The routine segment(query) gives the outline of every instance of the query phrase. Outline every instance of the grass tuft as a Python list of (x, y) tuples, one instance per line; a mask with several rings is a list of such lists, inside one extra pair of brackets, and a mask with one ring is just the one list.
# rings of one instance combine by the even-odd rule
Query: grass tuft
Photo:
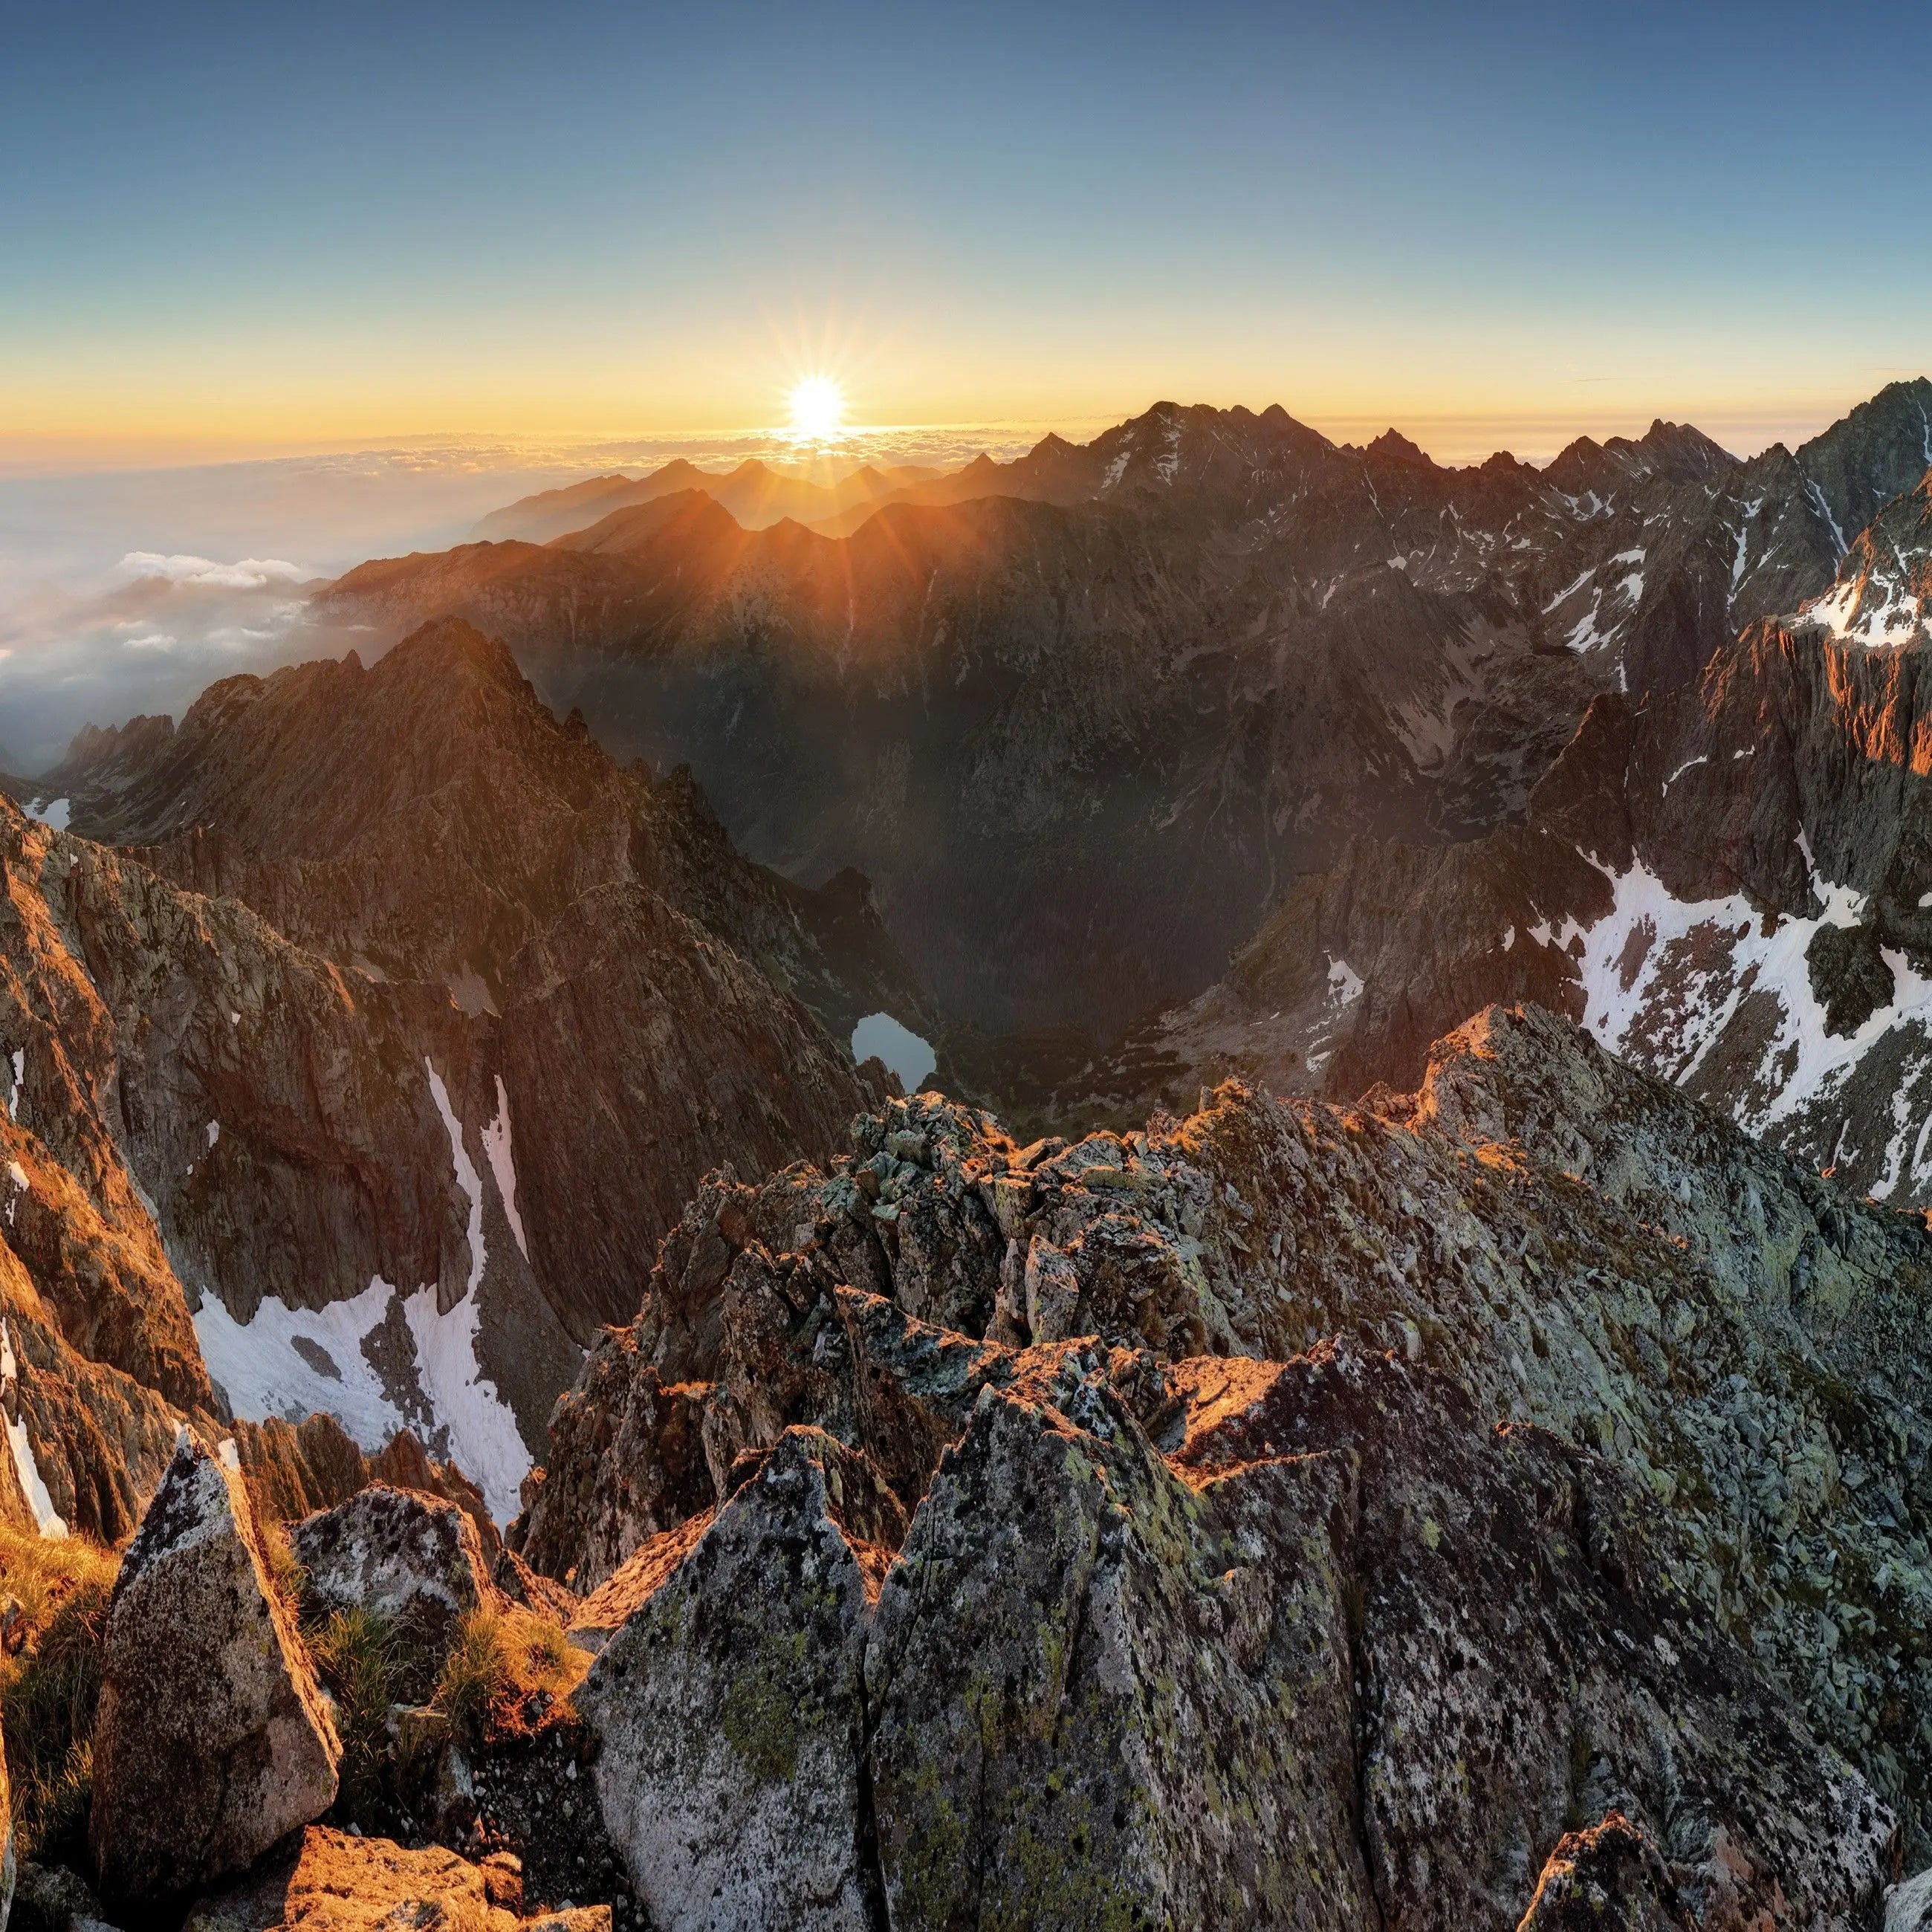
[(588, 1658), (568, 1644), (560, 1625), (518, 1608), (484, 1607), (470, 1612), (463, 1620), (442, 1669), (434, 1701), (455, 1730), (477, 1740), (533, 1734), (562, 1710), (588, 1666)]
[(91, 1737), (99, 1693), (107, 1606), (118, 1568), (118, 1556), (80, 1536), (53, 1540), (28, 1531), (0, 1525), (0, 1592), (13, 1600), (5, 1618), (8, 1654), (0, 1658), (0, 1727), (3, 1727), (20, 1856), (71, 1862), (83, 1856), (91, 1787)]
[(338, 1808), (344, 1820), (364, 1823), (374, 1816), (382, 1800), (388, 1718), (399, 1679), (406, 1666), (398, 1633), (388, 1621), (357, 1607), (339, 1610), (305, 1634), (309, 1651), (322, 1682), (334, 1700), (336, 1727), (343, 1746)]

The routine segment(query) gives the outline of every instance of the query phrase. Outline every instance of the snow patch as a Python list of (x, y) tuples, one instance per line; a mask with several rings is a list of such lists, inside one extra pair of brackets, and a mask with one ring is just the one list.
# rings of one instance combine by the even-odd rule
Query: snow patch
[(461, 1126), (453, 1111), (445, 1084), (427, 1055), (424, 1060), (432, 1096), (450, 1138), (454, 1178), (470, 1203), (467, 1233), (470, 1257), (470, 1274), (465, 1292), (466, 1298), (472, 1298), (481, 1282), (487, 1261), (483, 1226), (483, 1193), (481, 1178), (464, 1144)]
[(10, 1057), (13, 1078), (8, 1105), (9, 1120), (16, 1120), (24, 1078), (25, 1052), (23, 1048), (14, 1050)]
[(1345, 960), (1331, 956), (1327, 977), (1330, 1006), (1345, 1007), (1352, 1004), (1361, 995), (1365, 982)]
[(512, 1151), (511, 1118), (505, 1084), (500, 1075), (495, 1077), (496, 1112), (492, 1120), (482, 1130), (482, 1143), (513, 1237), (526, 1262), (530, 1258), (527, 1242), (516, 1202), (516, 1182)]
[(436, 1419), (446, 1430), (450, 1450), (460, 1468), (483, 1491), (494, 1518), (506, 1522), (518, 1511), (520, 1484), (532, 1461), (512, 1416), (493, 1382), (482, 1373), (476, 1349), (480, 1322), (479, 1301), (472, 1292), (446, 1312), (439, 1310), (435, 1287), (427, 1286), (406, 1299), (403, 1312), (416, 1347), (418, 1375)]
[[(275, 1416), (298, 1423), (311, 1412), (329, 1412), (365, 1451), (378, 1451), (400, 1430), (412, 1426), (364, 1352), (363, 1345), (383, 1320), (394, 1290), (378, 1275), (362, 1293), (318, 1309), (292, 1308), (275, 1297), (264, 1297), (251, 1320), (238, 1322), (217, 1295), (206, 1292), (192, 1318), (205, 1361), (237, 1417), (255, 1421)], [(298, 1339), (310, 1346), (304, 1351), (294, 1346)]]
[[(1780, 1017), (1737, 1112), (1740, 1125), (1760, 1136), (1838, 1089), (1874, 1047), (1897, 1028), (1912, 1024), (1932, 1035), (1932, 980), (1919, 974), (1903, 954), (1886, 948), (1881, 954), (1892, 975), (1893, 997), (1847, 1036), (1826, 1032), (1825, 1007), (1813, 992), (1807, 952), (1821, 928), (1859, 924), (1868, 907), (1865, 896), (1819, 874), (1805, 836), (1798, 838), (1822, 910), (1814, 917), (1764, 916), (1741, 894), (1701, 901), (1679, 901), (1642, 862), (1611, 879), (1616, 899), (1611, 912), (1582, 932), (1580, 976), (1586, 999), (1585, 1025), (1605, 1046), (1681, 1084), (1691, 1078), (1754, 994), (1774, 998)], [(1880, 1190), (1887, 1191), (1903, 1177), (1902, 1161)]]
[(220, 1130), (219, 1123), (213, 1119), (206, 1124), (206, 1141), (208, 1148), (212, 1150), (219, 1141)]
[(5, 1318), (0, 1318), (0, 1398), (14, 1397), (4, 1412), (9, 1447), (18, 1481), (41, 1535), (52, 1540), (64, 1539), (68, 1534), (68, 1525), (56, 1509), (41, 1474), (23, 1419), (16, 1414), (19, 1368)]
[(1821, 518), (1829, 527), (1836, 548), (1836, 554), (1841, 558), (1849, 548), (1842, 530), (1832, 512), (1820, 485), (1814, 479), (1807, 478), (1807, 486), (1810, 496)]

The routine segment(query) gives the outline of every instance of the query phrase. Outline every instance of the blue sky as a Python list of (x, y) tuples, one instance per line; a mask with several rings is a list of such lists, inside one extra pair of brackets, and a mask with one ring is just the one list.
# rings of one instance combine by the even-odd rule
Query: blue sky
[(771, 419), (794, 376), (829, 368), (868, 422), (1079, 422), (1123, 416), (1160, 397), (1286, 406), (1325, 428), (1398, 421), (1430, 442), (1554, 443), (1560, 430), (1693, 415), (1742, 448), (1823, 422), (1892, 376), (1932, 365), (1932, 144), (1924, 138), (1932, 8), (1897, 7), (816, 8), (623, 6), (131, 7), (0, 8), (0, 457), (203, 454), (449, 433), (568, 436), (752, 427)]

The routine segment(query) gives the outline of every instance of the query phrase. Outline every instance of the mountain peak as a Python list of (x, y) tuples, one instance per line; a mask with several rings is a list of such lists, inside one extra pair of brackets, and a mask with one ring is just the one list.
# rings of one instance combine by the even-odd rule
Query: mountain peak
[(402, 638), (377, 664), (376, 672), (394, 676), (426, 675), (446, 680), (454, 676), (473, 676), (511, 688), (520, 688), (525, 682), (508, 646), (501, 638), (488, 635), (462, 617), (451, 616), (429, 620)]
[(1412, 440), (1391, 427), (1385, 430), (1366, 446), (1364, 454), (1369, 459), (1386, 464), (1397, 464), (1410, 467), (1436, 468), (1433, 460)]

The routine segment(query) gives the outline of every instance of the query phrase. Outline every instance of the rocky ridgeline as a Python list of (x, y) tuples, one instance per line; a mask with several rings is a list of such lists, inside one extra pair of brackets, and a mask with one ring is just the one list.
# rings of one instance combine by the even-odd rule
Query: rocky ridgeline
[(1932, 1202), (1932, 802), (1924, 750), (1932, 724), (1932, 474), (1885, 506), (1846, 550), (1835, 582), (1782, 618), (1753, 624), (1714, 652), (1694, 682), (1637, 694), (1603, 694), (1530, 796), (1522, 819), (1458, 844), (1358, 838), (1331, 868), (1294, 880), (1215, 986), (1149, 1024), (1113, 1060), (1065, 1070), (1050, 1112), (1136, 1117), (1160, 1096), (1233, 1074), (1286, 1091), (1351, 1097), (1378, 1082), (1412, 1084), (1434, 1039), (1486, 1002), (1534, 1000), (1580, 1021), (1615, 1052), (1666, 1077), (1848, 1186), (1905, 1206)]
[[(1929, 1426), (1916, 1353), (1932, 1246), (1921, 1223), (1850, 1199), (1544, 1013), (1489, 1012), (1436, 1049), (1421, 1088), (1354, 1110), (1274, 1102), (1232, 1085), (1139, 1133), (1017, 1147), (988, 1117), (928, 1096), (859, 1118), (849, 1154), (748, 1184), (714, 1178), (664, 1243), (637, 1321), (603, 1337), (552, 1419), (550, 1454), (500, 1552), (458, 1504), (406, 1485), (364, 1487), (297, 1522), (284, 1560), (232, 1452), (184, 1439), (128, 1556), (106, 1618), (88, 1875), (28, 1870), (36, 1924), (168, 1910), (196, 1928), (368, 1925), (445, 1898), (494, 1931), (550, 1912), (568, 1926), (1097, 1926), (1873, 1928), (1901, 1858), (1924, 1863)], [(515, 1629), (556, 1674), (474, 1704), (474, 1661), (482, 1630)], [(265, 1480), (327, 1466), (326, 1442), (310, 1424), (252, 1450)], [(358, 1690), (355, 1631), (385, 1633), (381, 1697)]]
[[(816, 1462), (853, 1558), (818, 1615), (856, 1592), (871, 1603), (860, 1678), (873, 1804), (913, 1803), (890, 1772), (889, 1698), (920, 1699), (926, 1764), (952, 1765), (955, 1722), (1016, 1755), (997, 1768), (968, 1752), (970, 1804), (944, 1770), (901, 1824), (873, 1816), (888, 1900), (924, 1898), (920, 1858), (937, 1842), (1032, 1912), (1022, 1850), (1084, 1832), (1109, 1872), (1134, 1869), (1122, 1841), (1072, 1808), (1054, 1819), (991, 1802), (1029, 1749), (1048, 1782), (1077, 1700), (1063, 1681), (1031, 1719), (1013, 1704), (1008, 1624), (1061, 1665), (1099, 1630), (1131, 1645), (1149, 1598), (1082, 1566), (1078, 1465), (1176, 1569), (1152, 1594), (1204, 1573), (1226, 1594), (1168, 1655), (1108, 1662), (1101, 1681), (1161, 1703), (1185, 1658), (1279, 1632), (1277, 1605), (1244, 1637), (1232, 1530), (1208, 1508), (1214, 1474), (1292, 1457), (1298, 1484), (1329, 1468), (1340, 1489), (1270, 1506), (1323, 1549), (1352, 1650), (1337, 1675), (1335, 1776), (1365, 1794), (1337, 1826), (1362, 1862), (1339, 1859), (1309, 1922), (1348, 1922), (1344, 1898), (1375, 1899), (1392, 1923), (1514, 1924), (1558, 1832), (1622, 1814), (1674, 1866), (1730, 1868), (1739, 1816), (1686, 1796), (1690, 1762), (1736, 1796), (1748, 1775), (1696, 1701), (1764, 1709), (1821, 1756), (1746, 1807), (1761, 1822), (1809, 1790), (1860, 1843), (1881, 1792), (1922, 1850), (1924, 1783), (1929, 1424), (1917, 1344), (1932, 1247), (1920, 1222), (1856, 1202), (1540, 1012), (1490, 1012), (1437, 1049), (1421, 1090), (1355, 1110), (1276, 1103), (1236, 1088), (1143, 1134), (1016, 1147), (988, 1118), (927, 1097), (860, 1121), (850, 1156), (749, 1186), (714, 1182), (666, 1244), (639, 1322), (602, 1342), (552, 1421), (552, 1454), (512, 1538), (536, 1567), (592, 1592), (580, 1636), (604, 1648), (584, 1693), (595, 1701), (670, 1630), (712, 1627), (680, 1601), (706, 1562), (742, 1618), (723, 1532), (772, 1456)], [(1133, 1743), (1080, 1752), (1070, 1784), (1120, 1750), (1152, 1780), (1168, 1721), (1195, 1738), (1240, 1737), (1211, 1779), (1271, 1779), (1254, 1721), (1168, 1707)], [(1272, 1882), (1248, 1871), (1227, 1894), (1205, 1837), (1120, 1882), (1156, 1918)], [(949, 1627), (1004, 1569), (1037, 1545), (1044, 1589), (1086, 1594), (1059, 1624), (1002, 1600)], [(1043, 1431), (1055, 1482), (971, 1472)], [(1783, 1924), (1834, 1922), (1820, 1894), (1781, 1870)], [(1695, 1923), (1726, 1923), (1706, 1877), (1687, 1882)], [(1569, 1756), (1534, 1772), (1538, 1725), (1562, 1733)], [(1599, 1670), (1646, 1714), (1574, 1688)], [(1120, 1815), (1171, 1815), (1150, 1783)], [(1497, 1741), (1525, 1808), (1508, 1822)], [(1738, 1864), (1763, 1876), (1778, 1857), (1760, 1841)], [(1430, 1658), (1420, 1629), (1465, 1634)], [(1276, 1545), (1262, 1573), (1300, 1573)], [(1403, 1809), (1426, 1790), (1429, 1823)], [(1426, 1772), (1408, 1753), (1446, 1750)]]
[[(500, 646), (447, 624), (429, 627), (367, 671), (352, 659), (218, 685), (184, 719), (85, 737), (74, 753), (73, 822), (136, 848), (51, 830), (0, 801), (0, 1397), (20, 1436), (0, 1467), (0, 1509), (116, 1540), (129, 1534), (166, 1464), (177, 1421), (335, 1412), (366, 1456), (404, 1429), (462, 1466), (506, 1515), (549, 1412), (599, 1324), (634, 1312), (661, 1236), (709, 1168), (728, 1160), (756, 1171), (836, 1144), (848, 1118), (887, 1091), (824, 1030), (871, 1010), (898, 971), (858, 880), (806, 893), (740, 858), (686, 778), (625, 771), (540, 705)], [(296, 1477), (292, 1504), (334, 1499), (340, 1482), (314, 1469)]]

